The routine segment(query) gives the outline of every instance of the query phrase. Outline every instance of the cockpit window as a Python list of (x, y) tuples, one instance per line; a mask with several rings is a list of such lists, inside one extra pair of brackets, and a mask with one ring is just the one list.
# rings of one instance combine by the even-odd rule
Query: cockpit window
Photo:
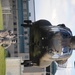
[(61, 34), (63, 38), (70, 38), (71, 37), (70, 33), (63, 31), (62, 30)]
[(63, 47), (65, 48), (62, 48), (63, 53), (67, 53), (69, 50), (69, 48), (67, 47)]

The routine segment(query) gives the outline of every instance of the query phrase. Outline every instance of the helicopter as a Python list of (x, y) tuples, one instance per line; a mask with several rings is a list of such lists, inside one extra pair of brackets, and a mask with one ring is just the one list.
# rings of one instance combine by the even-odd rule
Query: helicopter
[(72, 55), (72, 53), (75, 48), (75, 36), (73, 36), (72, 31), (71, 32), (70, 28), (66, 27), (66, 25), (64, 24), (60, 24), (56, 25), (56, 26), (51, 24), (48, 20), (42, 19), (39, 20), (34, 22), (30, 21), (32, 20), (27, 20), (23, 21), (26, 22), (20, 26), (23, 26), (25, 28), (29, 27), (30, 29), (30, 45), (29, 43), (30, 51), (29, 49), (30, 53), (30, 60), (28, 61), (25, 60), (22, 64), (25, 66), (32, 66), (45, 67), (49, 66), (52, 62), (53, 61), (55, 61), (58, 65), (62, 65), (66, 63), (71, 55)]

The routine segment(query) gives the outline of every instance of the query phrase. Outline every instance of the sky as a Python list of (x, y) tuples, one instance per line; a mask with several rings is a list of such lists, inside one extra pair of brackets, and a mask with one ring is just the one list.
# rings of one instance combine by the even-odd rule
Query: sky
[(75, 32), (74, 26), (75, 24), (75, 0), (35, 0), (35, 4), (36, 8), (35, 6), (36, 14), (36, 20), (43, 19), (49, 20), (53, 25), (55, 25), (63, 23), (72, 30), (73, 34), (74, 35), (75, 35), (74, 31)]
[[(36, 20), (43, 19), (45, 19), (51, 22), (52, 25), (56, 25), (64, 23), (66, 26), (70, 28), (74, 36), (75, 34), (75, 0), (35, 0), (35, 6)], [(57, 70), (56, 75), (61, 75), (59, 74), (63, 75), (65, 74), (66, 75), (75, 75), (74, 69), (75, 71), (75, 69), (73, 64), (75, 60), (75, 51), (73, 51), (73, 53), (71, 57), (70, 57), (68, 61), (67, 68), (63, 69), (61, 69)]]

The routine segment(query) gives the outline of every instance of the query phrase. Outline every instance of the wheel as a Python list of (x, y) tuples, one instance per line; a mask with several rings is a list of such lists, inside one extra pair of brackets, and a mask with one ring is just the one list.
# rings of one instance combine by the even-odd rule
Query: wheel
[(33, 66), (33, 65), (32, 61), (28, 60), (24, 60), (24, 62), (20, 64), (23, 65), (25, 66), (23, 67), (28, 67)]
[(32, 23), (32, 21), (30, 20), (24, 20), (24, 23)]

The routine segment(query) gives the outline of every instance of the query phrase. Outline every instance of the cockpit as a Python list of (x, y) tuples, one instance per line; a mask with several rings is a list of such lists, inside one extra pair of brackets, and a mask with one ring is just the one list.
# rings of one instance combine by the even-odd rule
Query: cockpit
[[(44, 31), (48, 33), (45, 33), (46, 34), (46, 37), (47, 39), (46, 40), (49, 40), (45, 42), (48, 42), (48, 50), (50, 49), (51, 50), (50, 52), (54, 53), (53, 58), (60, 58), (61, 59), (61, 58), (64, 58), (66, 55), (67, 57), (70, 56), (72, 54), (72, 51), (69, 45), (70, 44), (70, 38), (71, 38), (72, 34), (71, 30), (68, 28), (67, 27), (62, 27), (62, 26), (44, 26), (44, 27), (42, 27)], [(56, 55), (56, 54), (59, 55), (57, 57), (56, 56), (54, 57), (54, 55)], [(52, 34), (52, 35), (51, 35)], [(43, 40), (44, 41), (44, 40)], [(50, 41), (49, 41), (50, 40)], [(45, 44), (45, 43), (44, 43)]]

